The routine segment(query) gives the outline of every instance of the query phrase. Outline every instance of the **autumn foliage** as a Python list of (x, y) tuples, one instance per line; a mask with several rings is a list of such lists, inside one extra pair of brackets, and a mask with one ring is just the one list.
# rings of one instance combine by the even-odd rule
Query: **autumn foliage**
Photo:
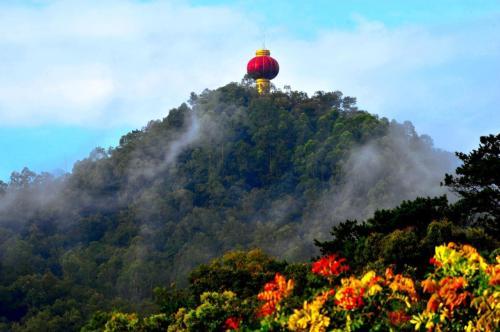
[[(235, 292), (202, 293), (200, 306), (192, 309), (180, 308), (175, 315), (175, 322), (169, 325), (168, 331), (193, 331), (202, 329), (209, 331), (304, 331), (316, 332), (337, 331), (480, 331), (490, 332), (498, 331), (500, 316), (500, 256), (496, 256), (496, 262), (488, 263), (473, 246), (450, 243), (435, 247), (435, 253), (431, 261), (431, 270), (422, 281), (395, 271), (391, 266), (382, 271), (368, 270), (358, 275), (347, 275), (348, 267), (346, 260), (336, 255), (323, 257), (310, 264), (301, 264), (298, 269), (306, 269), (305, 279), (295, 272), (296, 282), (290, 270), (276, 273), (273, 278), (263, 285), (259, 293), (249, 298), (239, 298)], [(111, 327), (124, 326), (128, 318), (134, 330), (156, 331), (155, 328), (145, 328), (146, 318), (142, 324), (137, 316), (117, 313), (113, 315), (106, 326), (109, 331), (119, 331)]]
[(333, 254), (322, 258), (318, 260), (312, 264), (312, 273), (313, 273), (327, 277), (334, 277), (340, 274), (349, 270), (349, 265), (345, 264), (346, 260), (345, 258), (340, 258)]
[(258, 300), (264, 302), (260, 308), (258, 312), (258, 317), (265, 317), (273, 314), (279, 309), (279, 305), (282, 299), (290, 295), (293, 290), (294, 286), (294, 280), (288, 280), (283, 276), (277, 272), (273, 281), (269, 282), (264, 285), (264, 290), (257, 295)]

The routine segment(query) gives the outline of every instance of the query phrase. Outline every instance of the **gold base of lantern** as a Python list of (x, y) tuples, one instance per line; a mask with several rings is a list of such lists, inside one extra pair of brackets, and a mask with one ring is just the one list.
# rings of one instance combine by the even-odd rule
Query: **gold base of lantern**
[(271, 85), (269, 79), (259, 78), (260, 79), (256, 79), (256, 85), (258, 93), (262, 95), (262, 94), (266, 94), (269, 93)]

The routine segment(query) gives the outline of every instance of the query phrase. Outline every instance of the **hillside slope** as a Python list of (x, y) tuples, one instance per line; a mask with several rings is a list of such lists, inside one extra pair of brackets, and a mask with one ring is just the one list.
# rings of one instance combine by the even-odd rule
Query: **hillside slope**
[(453, 170), (455, 161), (451, 154), (434, 149), (430, 137), (417, 135), (411, 123), (398, 124), (357, 109), (354, 99), (337, 92), (319, 92), (310, 98), (302, 92), (276, 93), (260, 97), (253, 88), (233, 83), (219, 89), (192, 95), (189, 103), (172, 110), (165, 119), (150, 122), (145, 128), (125, 134), (116, 148), (94, 150), (87, 158), (76, 163), (71, 174), (56, 178), (46, 174), (34, 174), (27, 169), (13, 174), (9, 184), (0, 183), (0, 299), (0, 321), (21, 321), (36, 326), (36, 319), (57, 315), (76, 326), (91, 312), (114, 305), (142, 306), (149, 297), (154, 286), (182, 280), (192, 268), (230, 249), (260, 247), (272, 254), (288, 260), (307, 259), (316, 253), (313, 238), (324, 239), (334, 224), (347, 218), (365, 218), (377, 208), (393, 207), (405, 199), (446, 193), (439, 185), (445, 173)]

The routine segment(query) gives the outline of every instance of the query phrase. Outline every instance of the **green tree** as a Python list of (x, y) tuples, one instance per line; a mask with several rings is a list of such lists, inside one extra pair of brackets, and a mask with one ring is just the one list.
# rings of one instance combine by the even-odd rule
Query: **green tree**
[(275, 272), (284, 270), (285, 264), (276, 260), (269, 256), (259, 249), (254, 249), (249, 251), (232, 251), (228, 252), (221, 257), (213, 260), (208, 264), (203, 264), (194, 269), (189, 276), (191, 293), (196, 297), (200, 296), (203, 292), (210, 291), (220, 292), (225, 291), (232, 291), (244, 298), (256, 293), (260, 288), (262, 284), (272, 278)]
[(8, 188), (8, 184), (0, 180), (0, 197), (6, 193)]
[(467, 154), (458, 152), (456, 154), (463, 164), (456, 169), (456, 175), (448, 174), (445, 175), (444, 184), (462, 197), (457, 206), (473, 219), (489, 229), (494, 234), (498, 237), (500, 230), (500, 134), (495, 135), (481, 136), (479, 148)]

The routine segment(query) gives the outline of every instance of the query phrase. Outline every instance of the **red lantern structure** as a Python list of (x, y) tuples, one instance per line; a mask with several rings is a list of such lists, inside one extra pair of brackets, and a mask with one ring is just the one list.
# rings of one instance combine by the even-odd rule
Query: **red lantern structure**
[(248, 75), (255, 79), (257, 87), (259, 94), (264, 94), (269, 92), (270, 88), (270, 80), (276, 77), (279, 71), (279, 65), (277, 61), (270, 56), (270, 51), (266, 49), (261, 49), (256, 51), (256, 56), (249, 61), (247, 65), (247, 71)]

